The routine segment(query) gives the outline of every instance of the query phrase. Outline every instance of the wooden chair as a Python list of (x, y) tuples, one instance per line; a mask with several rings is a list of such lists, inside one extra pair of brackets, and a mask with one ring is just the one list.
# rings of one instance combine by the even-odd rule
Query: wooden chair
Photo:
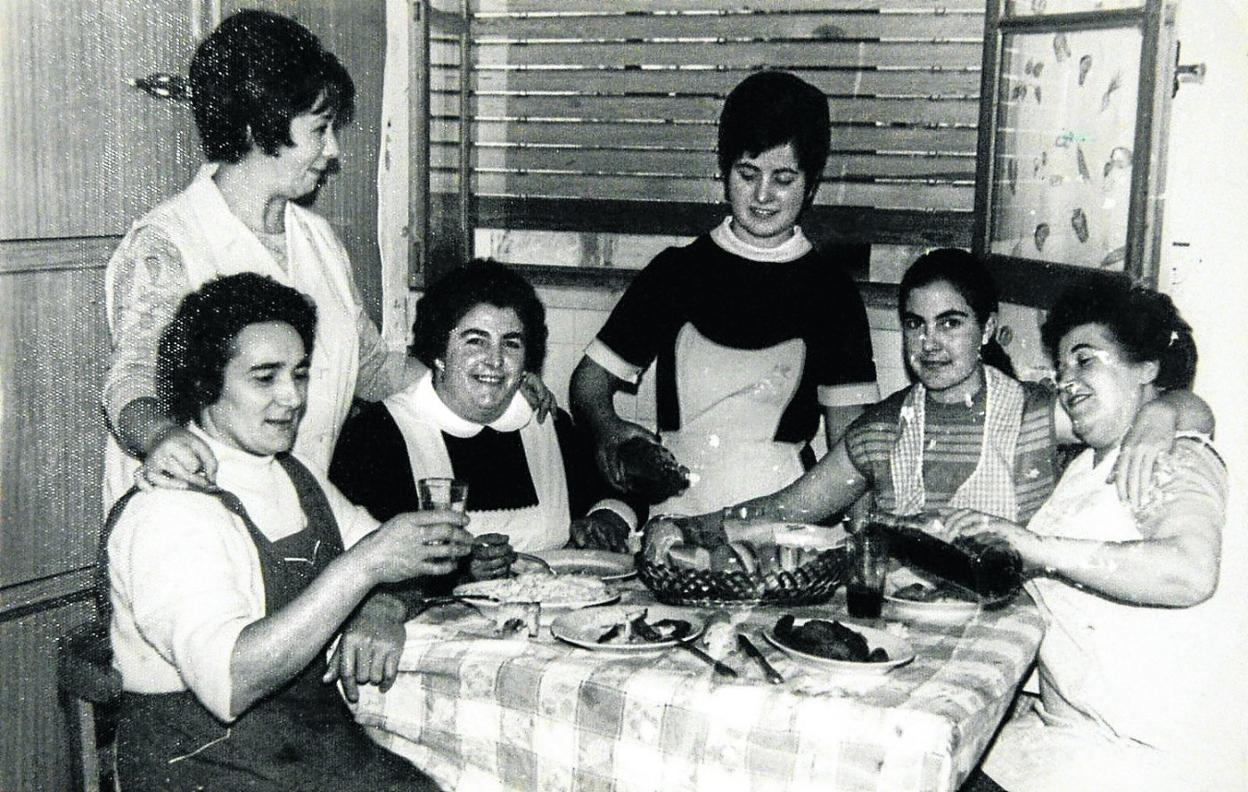
[(58, 695), (71, 743), (71, 769), (76, 790), (84, 792), (100, 792), (104, 790), (116, 790), (114, 744), (117, 708), (121, 697), (121, 676), (111, 665), (111, 652), (107, 624), (94, 620), (78, 626), (57, 641), (58, 654), (57, 677)]

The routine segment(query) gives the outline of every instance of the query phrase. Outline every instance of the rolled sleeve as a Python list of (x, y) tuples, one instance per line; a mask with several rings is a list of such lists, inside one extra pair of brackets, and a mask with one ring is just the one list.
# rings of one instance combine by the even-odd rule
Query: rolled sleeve
[(595, 338), (587, 347), (584, 354), (588, 358), (619, 379), (634, 384), (639, 382), (643, 369), (627, 361), (599, 339)]
[(356, 301), (356, 323), (359, 340), (359, 374), (357, 380), (355, 395), (367, 401), (378, 401), (397, 392), (413, 382), (414, 378), (408, 375), (408, 359), (405, 352), (388, 348), (376, 327), (360, 305), (353, 286), (352, 296)]
[(232, 721), (232, 655), (242, 630), (264, 616), (264, 595), (259, 563), (245, 526), (216, 502), (204, 502), (194, 511), (187, 509), (185, 494), (155, 492), (134, 498), (110, 541), (110, 561), (121, 575), (135, 627), (146, 644), (176, 669), (181, 679), (203, 705), (222, 721)]
[(151, 227), (138, 230), (126, 240), (110, 262), (106, 276), (112, 293), (110, 324), (112, 343), (109, 368), (105, 378), (103, 402), (107, 417), (116, 426), (122, 408), (137, 398), (156, 396), (155, 374), (157, 351), (162, 333), (173, 318), (181, 301), (191, 288), (181, 255), (166, 236)]
[(842, 407), (872, 404), (880, 400), (880, 393), (877, 381), (837, 385), (822, 385), (817, 387), (817, 395), (819, 404), (825, 407)]

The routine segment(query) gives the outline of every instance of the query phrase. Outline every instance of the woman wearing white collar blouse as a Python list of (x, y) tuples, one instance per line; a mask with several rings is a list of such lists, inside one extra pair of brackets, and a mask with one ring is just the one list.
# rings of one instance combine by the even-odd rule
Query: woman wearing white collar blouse
[(453, 271), (429, 288), (417, 308), (412, 354), (432, 370), (411, 386), (375, 405), (368, 405), (346, 423), (330, 469), (330, 477), (352, 501), (365, 507), (378, 519), (418, 507), (415, 482), (424, 477), (455, 477), (469, 483), (467, 509), (473, 534), (503, 533), (517, 551), (560, 548), (569, 542), (621, 550), (637, 516), (623, 502), (597, 499), (608, 492), (597, 474), (591, 450), (562, 411), (553, 420), (540, 424), (518, 389), (525, 371), (540, 372), (546, 349), (545, 311), (531, 285), (520, 275), (495, 262), (477, 261)]

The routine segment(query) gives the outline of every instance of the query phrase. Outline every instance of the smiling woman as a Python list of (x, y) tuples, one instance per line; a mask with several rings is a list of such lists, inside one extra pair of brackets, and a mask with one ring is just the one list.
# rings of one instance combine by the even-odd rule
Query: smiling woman
[(1027, 585), (1046, 617), (1047, 629), (1039, 654), (1040, 699), (1032, 713), (1025, 708), (1006, 726), (984, 764), (985, 772), (1009, 790), (1090, 789), (1228, 789), (1241, 785), (1244, 769), (1225, 765), (1243, 735), (1230, 735), (1208, 716), (1218, 698), (1238, 689), (1242, 673), (1238, 657), (1208, 648), (1243, 603), (1233, 593), (1218, 589), (1228, 483), (1226, 469), (1207, 437), (1181, 435), (1149, 481), (1147, 501), (1122, 503), (1106, 477), (1134, 420), (1166, 391), (1188, 387), (1195, 372), (1196, 348), (1189, 328), (1167, 296), (1133, 285), (1123, 276), (1070, 291), (1053, 306), (1042, 337), (1058, 365), (1061, 403), (1088, 449), (1071, 462), (1048, 502), (1026, 526), (969, 512), (953, 514), (948, 526), (953, 534), (991, 534), (1012, 544), (1036, 578)]
[(304, 419), (294, 447), (318, 466), (327, 467), (339, 430), (354, 397), (375, 400), (398, 390), (416, 378), (421, 364), (387, 350), (360, 303), (345, 250), (327, 221), (294, 201), (311, 199), (339, 161), (338, 130), (353, 119), (355, 87), (343, 65), (310, 31), (291, 19), (263, 11), (243, 11), (226, 18), (198, 48), (190, 65), (193, 111), (207, 163), (187, 188), (136, 222), (110, 260), (106, 274), (107, 307), (114, 352), (105, 384), (104, 403), (114, 436), (107, 453), (105, 499), (108, 504), (128, 488), (141, 459), (146, 480), (165, 487), (210, 486), (218, 463), (209, 447), (162, 411), (153, 383), (157, 342), (183, 296), (214, 277), (246, 271), (258, 272), (309, 295), (320, 310)]
[(419, 506), (414, 482), (423, 477), (453, 477), (469, 483), (467, 507), (473, 534), (504, 533), (517, 550), (542, 550), (562, 547), (571, 539), (579, 545), (621, 550), (637, 518), (630, 507), (616, 500), (595, 501), (608, 494), (593, 465), (591, 451), (566, 414), (557, 412), (553, 422), (539, 423), (519, 390), (525, 376), (540, 371), (546, 354), (545, 310), (532, 287), (520, 274), (494, 262), (476, 261), (452, 271), (431, 286), (418, 304), (411, 353), (430, 369), (417, 383), (375, 405), (369, 405), (348, 421), (329, 471), (332, 480), (355, 502), (365, 506), (379, 519)]
[[(982, 263), (964, 250), (940, 249), (924, 254), (904, 274), (899, 291), (899, 310), (903, 333), (903, 353), (918, 382), (870, 407), (812, 470), (784, 490), (738, 506), (751, 516), (816, 521), (847, 507), (868, 490), (881, 510), (906, 515), (967, 509), (1025, 523), (1040, 508), (1058, 480), (1056, 442), (1075, 442), (1053, 390), (1043, 384), (1014, 380), (1008, 358), (994, 339), (998, 305), (994, 282)], [(1171, 448), (1175, 427), (1208, 430), (1212, 423), (1204, 404), (1179, 386), (1149, 406), (1155, 415), (1129, 414), (1125, 427), (1139, 426), (1140, 436), (1128, 440), (1127, 447)], [(1148, 479), (1157, 457), (1146, 453), (1120, 476), (1126, 480)], [(1137, 498), (1142, 488), (1135, 487), (1128, 493)]]
[[(113, 664), (121, 673), (123, 691), (117, 735), (117, 779), (126, 789), (184, 789), (417, 790), (436, 788), (420, 771), (372, 744), (343, 708), (335, 688), (325, 683), (340, 677), (349, 696), (358, 682), (387, 680), (372, 667), (378, 655), (361, 652), (363, 625), (401, 612), (387, 595), (370, 595), (376, 585), (448, 572), (470, 544), (459, 514), (433, 512), (399, 517), (380, 526), (290, 452), (307, 398), (309, 353), (314, 349), (316, 309), (305, 296), (262, 275), (244, 273), (211, 281), (185, 298), (160, 343), (158, 382), (168, 413), (210, 449), (219, 463), (216, 488), (204, 491), (134, 490), (116, 503), (104, 532), (109, 597), (100, 610), (110, 625)], [(328, 668), (324, 660), (328, 642), (343, 632)]]

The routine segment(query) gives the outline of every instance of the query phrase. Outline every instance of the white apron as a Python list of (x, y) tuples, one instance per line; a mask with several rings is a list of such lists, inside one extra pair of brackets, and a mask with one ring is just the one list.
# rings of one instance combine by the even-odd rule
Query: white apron
[[(212, 278), (244, 272), (264, 274), (311, 297), (317, 308), (317, 327), (306, 411), (293, 449), (304, 460), (326, 471), (354, 393), (359, 362), (359, 341), (357, 321), (363, 308), (355, 299), (349, 258), (326, 219), (289, 201), (284, 212), (288, 267), (284, 271), (256, 236), (230, 210), (212, 178), (218, 166), (212, 163), (202, 166), (192, 183), (182, 192), (137, 221), (107, 265), (105, 291), (110, 328), (114, 312), (114, 278), (133, 233), (148, 225), (165, 231), (179, 251), (191, 289), (197, 289)], [(139, 462), (125, 452), (110, 433), (106, 448), (104, 494), (106, 509), (131, 486)]]
[(803, 444), (773, 441), (780, 419), (794, 396), (802, 374), (806, 349), (804, 342), (797, 338), (760, 350), (736, 350), (708, 340), (689, 323), (680, 330), (675, 347), (677, 393), (682, 424), (681, 430), (662, 433), (663, 443), (690, 472), (690, 488), (655, 507), (654, 513), (697, 514), (718, 510), (734, 503), (774, 492), (799, 478), (805, 472), (800, 457)]
[[(984, 763), (985, 773), (1012, 792), (1102, 792), (1246, 789), (1248, 781), (1216, 766), (1222, 754), (1209, 747), (1227, 736), (1208, 716), (1214, 700), (1241, 687), (1236, 679), (1217, 677), (1220, 659), (1214, 657), (1217, 633), (1229, 623), (1217, 617), (1217, 597), (1192, 608), (1147, 607), (1120, 603), (1053, 579), (1036, 579), (1027, 585), (1046, 619), (1046, 631), (1039, 653), (1040, 699), (1034, 710), (1006, 724)], [(1132, 541), (1142, 538), (1130, 510), (1118, 498), (1114, 484), (1105, 482), (1118, 454), (1113, 452), (1095, 466), (1091, 449), (1074, 459), (1050, 498), (1028, 526), (1039, 534), (1102, 541)], [(1241, 786), (1227, 783), (1236, 777)]]
[[(475, 535), (492, 532), (507, 534), (515, 550), (528, 551), (562, 548), (569, 539), (570, 511), (563, 460), (553, 419), (543, 423), (533, 420), (533, 410), (518, 392), (504, 414), (489, 426), (500, 432), (519, 431), (539, 502), (537, 506), (525, 508), (467, 512), (471, 521), (467, 528)], [(458, 437), (473, 437), (481, 431), (482, 425), (460, 417), (444, 404), (433, 388), (432, 372), (427, 372), (414, 384), (383, 401), (404, 436), (414, 479), (454, 476), (442, 431)]]

